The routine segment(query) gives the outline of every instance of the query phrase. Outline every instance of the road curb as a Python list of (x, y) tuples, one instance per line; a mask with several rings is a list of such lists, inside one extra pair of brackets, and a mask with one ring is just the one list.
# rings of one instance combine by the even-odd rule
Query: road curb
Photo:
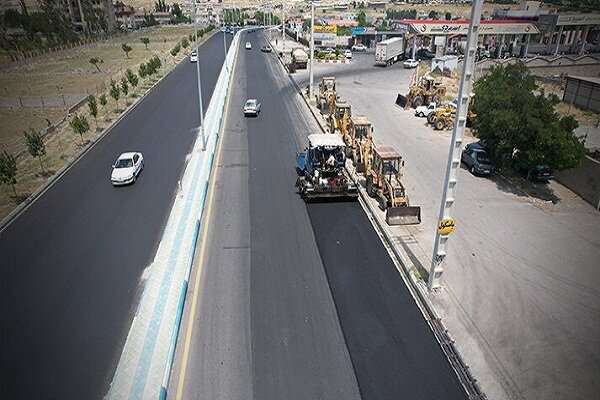
[[(376, 211), (370, 203), (368, 196), (359, 183), (356, 175), (349, 170), (349, 174), (359, 189), (360, 202), (364, 211), (379, 235), (383, 239), (384, 245), (391, 253), (394, 263), (400, 266), (399, 272), (412, 296), (424, 315), (425, 319), (462, 386), (470, 400), (486, 400), (487, 396), (482, 391), (476, 378), (472, 376), (468, 366), (460, 354), (437, 312), (426, 295), (426, 289), (423, 284), (416, 281), (413, 275), (407, 267), (406, 259), (397, 249), (392, 238), (378, 217)], [(278, 53), (277, 56), (292, 84), (298, 92), (323, 133), (329, 132), (321, 120), (321, 116), (317, 114), (311, 105), (310, 101), (301, 89), (285, 65)], [(268, 42), (272, 48), (272, 43)]]
[[(102, 140), (112, 131), (117, 124), (134, 110), (152, 93), (156, 86), (171, 74), (175, 69), (179, 67), (186, 57), (176, 63), (173, 68), (168, 71), (148, 88), (141, 97), (123, 111), (109, 126), (105, 128), (99, 136), (95, 139), (81, 152), (71, 161), (61, 168), (53, 175), (40, 187), (36, 190), (0, 221), (0, 234), (24, 212), (40, 198), (43, 194), (49, 190), (73, 167)], [(208, 41), (215, 31), (214, 31), (199, 45), (202, 45)]]

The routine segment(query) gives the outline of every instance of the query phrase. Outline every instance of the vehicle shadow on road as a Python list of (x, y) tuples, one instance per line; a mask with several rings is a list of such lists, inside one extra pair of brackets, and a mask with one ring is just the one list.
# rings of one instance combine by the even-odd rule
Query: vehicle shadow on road
[(550, 202), (554, 204), (560, 203), (561, 199), (555, 194), (553, 189), (546, 183), (540, 182), (533, 182), (513, 173), (498, 173), (490, 178), (496, 183), (497, 188), (507, 193), (514, 194), (521, 197), (527, 197), (539, 200), (545, 202)]

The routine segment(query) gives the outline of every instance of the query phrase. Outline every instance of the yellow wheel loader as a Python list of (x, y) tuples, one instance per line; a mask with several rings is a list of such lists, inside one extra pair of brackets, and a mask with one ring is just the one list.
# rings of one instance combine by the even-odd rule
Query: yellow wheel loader
[(344, 138), (346, 145), (347, 154), (348, 158), (351, 158), (358, 173), (363, 173), (366, 171), (369, 158), (372, 151), (373, 141), (373, 128), (370, 122), (366, 116), (352, 116), (350, 120), (350, 125)]
[(319, 90), (316, 96), (316, 103), (318, 107), (322, 114), (329, 114), (333, 113), (334, 108), (337, 97), (336, 88), (336, 81), (335, 77), (323, 77), (319, 85)]
[(402, 176), (401, 171), (404, 164), (400, 155), (392, 146), (378, 146), (373, 149), (371, 164), (367, 172), (366, 181), (366, 189), (368, 194), (372, 197), (378, 199), (380, 207), (386, 211), (386, 222), (390, 225), (400, 225), (419, 224), (421, 221), (421, 210), (420, 206), (410, 206), (409, 199), (404, 186), (401, 181)]

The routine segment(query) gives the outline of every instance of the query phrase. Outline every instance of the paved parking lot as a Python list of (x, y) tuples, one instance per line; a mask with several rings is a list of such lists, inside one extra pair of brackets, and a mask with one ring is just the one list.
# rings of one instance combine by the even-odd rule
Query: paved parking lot
[[(600, 214), (569, 190), (554, 182), (547, 185), (517, 186), (499, 175), (491, 179), (474, 177), (464, 169), (459, 174), (459, 189), (454, 210), (458, 228), (451, 239), (442, 290), (432, 295), (432, 299), (450, 332), (490, 399), (588, 399), (597, 397), (600, 390), (598, 375), (600, 368), (600, 272), (597, 267), (600, 256), (600, 238), (595, 227), (600, 226)], [(423, 222), (418, 226), (392, 228), (399, 244), (415, 263), (428, 270), (432, 252), (434, 235), (451, 132), (437, 132), (428, 127), (425, 120), (415, 117), (410, 110), (403, 110), (394, 105), (397, 92), (406, 92), (412, 72), (397, 65), (387, 68), (373, 67), (371, 54), (356, 54), (351, 65), (316, 65), (315, 84), (323, 74), (337, 76), (339, 94), (351, 102), (354, 114), (365, 114), (374, 123), (376, 143), (396, 146), (406, 161), (404, 180), (412, 203), (422, 205)], [(294, 75), (302, 88), (308, 84), (308, 71), (300, 71)]]

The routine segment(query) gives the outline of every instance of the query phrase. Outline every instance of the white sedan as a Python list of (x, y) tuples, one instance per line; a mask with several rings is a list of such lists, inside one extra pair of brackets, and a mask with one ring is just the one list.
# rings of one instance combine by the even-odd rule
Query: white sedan
[(350, 50), (346, 49), (343, 54), (346, 59), (352, 59), (352, 52)]
[(256, 117), (260, 113), (261, 105), (256, 99), (248, 99), (245, 104), (244, 107), (244, 115), (247, 116), (254, 116)]
[(113, 165), (111, 176), (111, 183), (116, 186), (134, 183), (144, 167), (144, 162), (142, 154), (139, 152), (127, 152), (121, 154)]
[(404, 60), (403, 67), (407, 69), (415, 68), (419, 65), (419, 61), (414, 59), (409, 59), (405, 61)]
[(190, 56), (190, 62), (192, 63), (196, 63), (198, 60), (198, 56), (196, 51), (193, 51)]
[(252, 49), (252, 46), (250, 42), (246, 42), (245, 44), (245, 48), (248, 50)]

